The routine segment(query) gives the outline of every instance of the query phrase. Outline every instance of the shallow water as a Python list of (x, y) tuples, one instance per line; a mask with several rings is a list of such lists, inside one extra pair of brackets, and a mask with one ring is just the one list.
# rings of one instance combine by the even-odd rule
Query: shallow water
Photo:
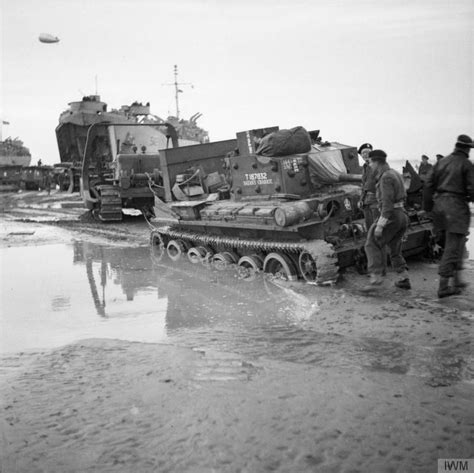
[(346, 297), (342, 291), (314, 288), (310, 296), (276, 285), (260, 276), (250, 283), (239, 279), (233, 269), (222, 271), (184, 262), (179, 264), (151, 255), (149, 247), (129, 248), (106, 247), (84, 242), (65, 244), (0, 249), (2, 269), (1, 288), (1, 339), (0, 352), (4, 353), (57, 347), (86, 338), (111, 338), (131, 341), (172, 343), (184, 346), (239, 353), (245, 356), (270, 358), (292, 362), (426, 376), (440, 376), (454, 380), (473, 380), (474, 371), (470, 348), (463, 340), (434, 347), (413, 346), (398, 340), (381, 339), (363, 333), (348, 335), (346, 315), (335, 320), (334, 331), (320, 326), (321, 303), (335, 297)]

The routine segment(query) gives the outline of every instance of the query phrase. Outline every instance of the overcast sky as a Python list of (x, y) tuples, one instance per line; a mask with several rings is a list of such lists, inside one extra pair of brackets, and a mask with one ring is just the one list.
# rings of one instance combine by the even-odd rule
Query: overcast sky
[[(55, 133), (58, 117), (70, 102), (94, 93), (96, 75), (100, 97), (112, 108), (135, 101), (150, 102), (152, 113), (164, 117), (175, 112), (173, 88), (161, 84), (173, 81), (173, 65), (178, 64), (180, 81), (193, 83), (194, 87), (183, 86), (180, 96), (181, 116), (187, 118), (198, 111), (204, 114), (198, 123), (208, 130), (212, 140), (231, 139), (237, 131), (277, 125), (283, 128), (301, 125), (309, 129), (320, 129), (323, 138), (357, 146), (367, 141), (388, 152), (389, 158), (419, 160), (421, 154), (450, 153), (458, 133), (474, 134), (473, 102), (474, 1), (470, 0), (208, 0), (0, 0), (2, 21), (1, 66), (2, 92), (1, 117), (10, 122), (2, 134), (20, 137), (31, 150), (34, 161), (41, 157), (44, 163), (59, 162)], [(43, 44), (37, 40), (42, 31), (60, 37), (60, 44)]]

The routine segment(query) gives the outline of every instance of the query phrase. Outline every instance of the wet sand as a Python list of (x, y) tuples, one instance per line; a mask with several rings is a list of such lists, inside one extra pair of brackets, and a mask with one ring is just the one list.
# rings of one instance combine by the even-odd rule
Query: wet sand
[[(78, 339), (66, 345), (2, 353), (0, 364), (1, 434), (2, 472), (150, 471), (171, 472), (435, 472), (438, 458), (474, 458), (474, 419), (473, 296), (472, 285), (465, 295), (440, 301), (435, 297), (436, 265), (415, 261), (409, 264), (414, 291), (394, 291), (389, 284), (381, 298), (365, 298), (357, 293), (366, 278), (349, 271), (335, 288), (317, 288), (303, 284), (271, 285), (262, 300), (256, 302), (260, 281), (247, 287), (230, 275), (218, 280), (213, 273), (205, 273), (198, 284), (191, 270), (180, 272), (162, 261), (153, 266), (158, 275), (157, 283), (167, 297), (166, 340), (159, 343), (136, 343), (123, 337)], [(72, 213), (46, 225), (25, 221), (20, 206), (0, 217), (0, 246), (11, 248), (66, 243), (82, 239), (119, 248), (146, 244), (147, 232), (145, 222), (133, 221), (125, 228), (98, 228), (90, 222), (79, 223)], [(118, 271), (113, 261), (121, 251), (105, 251), (108, 263)], [(50, 220), (56, 209), (37, 210), (38, 217)], [(474, 269), (471, 261), (465, 271), (472, 282)], [(124, 271), (112, 274), (114, 279), (123, 281)]]
[(355, 372), (261, 359), (256, 362), (225, 353), (198, 351), (169, 346), (94, 340), (80, 343), (40, 355), (20, 355), (2, 361), (10, 363), (11, 372), (2, 390), (4, 423), (3, 434), (3, 471), (120, 471), (201, 472), (312, 471), (383, 472), (436, 471), (436, 458), (471, 457), (474, 440), (474, 416), (472, 412), (472, 386), (461, 383), (444, 389), (433, 389), (416, 377), (359, 371)]

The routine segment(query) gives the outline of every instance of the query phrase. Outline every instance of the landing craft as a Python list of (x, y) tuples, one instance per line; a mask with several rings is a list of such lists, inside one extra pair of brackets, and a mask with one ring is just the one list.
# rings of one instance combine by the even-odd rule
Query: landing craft
[(60, 41), (61, 40), (57, 37), (50, 34), (45, 33), (41, 33), (38, 38), (40, 42), (49, 44), (52, 43), (56, 43)]

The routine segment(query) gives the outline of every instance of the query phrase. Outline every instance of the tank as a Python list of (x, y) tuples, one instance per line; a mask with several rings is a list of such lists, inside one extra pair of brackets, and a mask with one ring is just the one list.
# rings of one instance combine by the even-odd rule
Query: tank
[[(336, 283), (340, 269), (354, 264), (363, 272), (366, 262), (363, 248), (367, 230), (358, 204), (361, 193), (361, 169), (356, 148), (333, 141), (322, 141), (317, 130), (308, 133), (305, 129), (280, 130), (276, 127), (237, 132), (236, 139), (190, 147), (164, 150), (160, 153), (161, 167), (164, 178), (164, 198), (156, 197), (155, 211), (156, 219), (152, 221), (151, 245), (166, 253), (173, 261), (185, 256), (193, 263), (208, 261), (219, 266), (235, 264), (243, 271), (250, 274), (261, 271), (292, 281), (302, 279), (314, 284), (322, 285)], [(404, 245), (405, 255), (425, 252), (431, 229), (428, 221), (422, 221), (415, 214)], [(285, 149), (271, 149), (279, 143)], [(290, 143), (297, 133), (299, 137), (294, 144)]]

